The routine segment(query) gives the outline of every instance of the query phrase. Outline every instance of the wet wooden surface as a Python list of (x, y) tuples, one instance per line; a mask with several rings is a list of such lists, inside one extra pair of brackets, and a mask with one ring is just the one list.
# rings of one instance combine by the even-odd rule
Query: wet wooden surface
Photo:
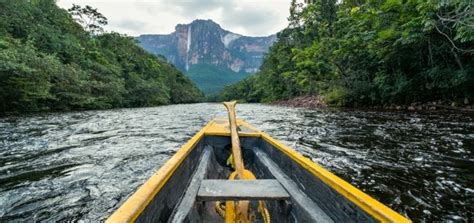
[(206, 180), (202, 181), (198, 194), (198, 199), (201, 200), (249, 200), (286, 200), (290, 198), (287, 192), (277, 180), (271, 180), (268, 179), (264, 180)]

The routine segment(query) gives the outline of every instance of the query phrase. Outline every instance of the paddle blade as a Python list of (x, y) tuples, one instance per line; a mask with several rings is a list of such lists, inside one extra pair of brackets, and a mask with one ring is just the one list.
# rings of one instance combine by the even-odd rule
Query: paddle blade
[(232, 101), (228, 102), (223, 102), (224, 106), (228, 109), (226, 110), (234, 110), (237, 103), (237, 101)]

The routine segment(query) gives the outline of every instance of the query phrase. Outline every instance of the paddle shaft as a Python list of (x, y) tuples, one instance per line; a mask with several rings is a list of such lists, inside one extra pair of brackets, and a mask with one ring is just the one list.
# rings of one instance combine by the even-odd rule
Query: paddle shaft
[[(237, 101), (233, 101), (229, 102), (223, 102), (228, 111), (229, 119), (229, 123), (231, 135), (232, 149), (232, 153), (234, 161), (235, 169), (236, 171), (231, 174), (229, 179), (233, 180), (237, 179), (254, 180), (256, 179), (255, 175), (250, 171), (245, 169), (241, 150), (240, 141), (237, 129), (237, 124), (235, 108)], [(226, 208), (225, 223), (232, 223), (236, 222), (247, 223), (251, 222), (249, 214), (250, 201), (246, 200), (242, 200), (237, 202), (230, 201), (226, 201)], [(261, 211), (264, 222), (269, 223), (270, 221), (270, 217), (263, 201), (259, 201), (259, 211)]]
[(244, 164), (241, 151), (240, 142), (237, 130), (237, 126), (235, 109), (236, 101), (232, 101), (230, 102), (224, 102), (225, 107), (228, 111), (230, 128), (232, 145), (232, 151), (234, 162), (235, 168), (237, 172), (238, 176), (238, 178), (243, 178), (244, 174)]

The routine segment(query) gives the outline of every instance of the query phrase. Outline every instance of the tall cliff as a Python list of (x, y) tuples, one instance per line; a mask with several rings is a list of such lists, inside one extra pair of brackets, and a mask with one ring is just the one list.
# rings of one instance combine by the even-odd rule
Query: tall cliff
[(264, 55), (272, 44), (276, 41), (276, 35), (264, 37), (250, 37), (237, 34), (223, 29), (216, 23), (211, 20), (196, 20), (189, 24), (181, 24), (177, 25), (173, 33), (166, 35), (142, 35), (137, 38), (141, 46), (148, 51), (157, 55), (163, 55), (170, 62), (189, 76), (201, 89), (207, 93), (216, 93), (226, 85), (236, 82), (257, 71), (262, 61)]

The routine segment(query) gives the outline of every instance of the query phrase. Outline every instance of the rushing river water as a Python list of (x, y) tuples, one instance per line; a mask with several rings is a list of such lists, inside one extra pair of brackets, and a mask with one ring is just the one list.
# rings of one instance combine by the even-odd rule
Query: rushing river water
[[(226, 115), (224, 107), (219, 104), (193, 104), (146, 108), (46, 114), (23, 117), (12, 117), (0, 119), (0, 222), (50, 221), (97, 221), (105, 219), (139, 186), (149, 177), (194, 134), (213, 117)], [(317, 110), (300, 109), (254, 104), (238, 104), (237, 115), (313, 160), (397, 211), (415, 221), (439, 221), (472, 222), (474, 218), (474, 116), (469, 114), (431, 113), (420, 114), (414, 113)]]

